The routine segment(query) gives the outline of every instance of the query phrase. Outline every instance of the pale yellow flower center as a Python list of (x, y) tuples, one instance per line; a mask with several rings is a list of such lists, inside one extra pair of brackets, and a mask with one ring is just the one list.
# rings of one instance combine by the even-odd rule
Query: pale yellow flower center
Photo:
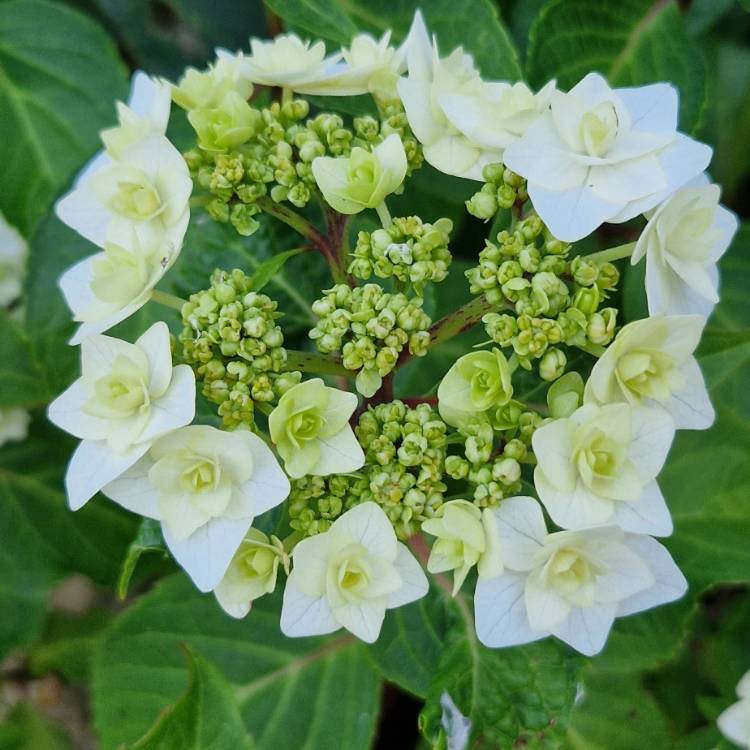
[(110, 203), (112, 210), (128, 218), (140, 221), (145, 221), (156, 217), (163, 209), (163, 205), (157, 189), (144, 174), (138, 181), (123, 180), (117, 183), (117, 191)]
[(617, 136), (619, 123), (616, 110), (612, 102), (604, 102), (582, 116), (580, 127), (580, 134), (586, 151), (590, 156), (601, 157), (607, 153)]

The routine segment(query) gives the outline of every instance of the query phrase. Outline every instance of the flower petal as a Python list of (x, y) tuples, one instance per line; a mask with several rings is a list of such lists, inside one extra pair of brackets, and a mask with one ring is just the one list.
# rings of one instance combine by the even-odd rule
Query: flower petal
[(269, 447), (256, 435), (250, 433), (253, 462), (253, 471), (249, 480), (241, 485), (238, 489), (244, 493), (252, 495), (255, 515), (259, 515), (277, 506), (288, 497), (290, 490), (290, 483)]
[(662, 493), (656, 481), (651, 481), (644, 486), (640, 498), (635, 502), (619, 502), (615, 504), (612, 522), (625, 531), (636, 534), (647, 534), (655, 536), (669, 536), (673, 530), (672, 518)]
[(361, 544), (375, 557), (381, 557), (390, 562), (396, 559), (398, 548), (395, 533), (391, 524), (382, 508), (374, 502), (365, 502), (350, 509), (336, 520), (331, 527), (331, 531), (344, 535), (353, 541)]
[(161, 520), (159, 501), (160, 492), (149, 480), (149, 472), (154, 463), (149, 455), (145, 454), (131, 467), (114, 480), (102, 488), (102, 492), (109, 498), (128, 510), (144, 517)]
[(418, 561), (405, 545), (399, 542), (397, 546), (397, 555), (393, 564), (402, 579), (402, 586), (397, 590), (389, 594), (386, 605), (388, 609), (399, 607), (408, 604), (421, 598), (427, 594), (429, 587), (427, 577)]
[(283, 596), (283, 600), (280, 623), (282, 633), (289, 637), (296, 637), (322, 635), (330, 633), (340, 629), (341, 625), (334, 617), (330, 607), (325, 597), (311, 597), (301, 591), (296, 584), (296, 571), (293, 570), (287, 581)]
[(638, 407), (632, 410), (632, 424), (633, 432), (628, 454), (634, 466), (641, 484), (645, 484), (655, 478), (662, 469), (674, 438), (675, 432), (674, 422), (670, 414), (662, 409), (643, 407)]
[(500, 548), (504, 564), (515, 570), (526, 571), (532, 568), (534, 557), (547, 535), (544, 519), (539, 503), (531, 497), (518, 496), (505, 499), (496, 510), (492, 511), (497, 524)]
[(374, 599), (361, 601), (357, 604), (350, 604), (333, 609), (333, 616), (343, 627), (366, 643), (372, 643), (376, 641), (379, 635), (385, 615), (385, 596)]
[(596, 605), (586, 608), (576, 607), (572, 608), (566, 620), (551, 630), (554, 635), (581, 653), (587, 656), (592, 656), (600, 652), (604, 645), (614, 620), (616, 605)]
[(365, 461), (365, 455), (351, 427), (347, 423), (344, 428), (332, 436), (318, 439), (320, 444), (320, 457), (307, 473), (320, 476), (338, 473), (346, 473), (354, 471), (362, 467)]

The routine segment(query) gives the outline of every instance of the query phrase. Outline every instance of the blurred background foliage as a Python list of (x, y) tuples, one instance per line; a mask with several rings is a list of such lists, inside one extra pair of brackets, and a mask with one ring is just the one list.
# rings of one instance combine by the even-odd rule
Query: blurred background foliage
[[(44, 405), (76, 376), (79, 353), (66, 345), (72, 323), (55, 283), (60, 271), (93, 249), (54, 218), (50, 206), (97, 147), (97, 132), (114, 121), (113, 101), (127, 95), (129, 73), (136, 68), (175, 79), (187, 65), (204, 66), (216, 47), (246, 48), (248, 36), (271, 36), (287, 28), (340, 45), (359, 29), (402, 37), (418, 4), (445, 52), (463, 42), (487, 78), (525, 78), (536, 87), (555, 77), (562, 88), (597, 69), (621, 86), (669, 79), (681, 88), (681, 128), (715, 146), (712, 177), (724, 186), (724, 202), (746, 220), (750, 213), (750, 21), (747, 2), (728, 0), (503, 0), (393, 0), (378, 4), (359, 0), (127, 0), (0, 0), (0, 210), (30, 241), (30, 254), (23, 307), (0, 317), (0, 406), (24, 406), (34, 415), (29, 439), (0, 448), (0, 750), (91, 748), (308, 748), (314, 750), (444, 746), (450, 713), (440, 702), (445, 691), (474, 725), (470, 748), (574, 748), (578, 750), (705, 750), (729, 747), (715, 728), (715, 717), (734, 700), (734, 684), (750, 666), (750, 310), (750, 227), (745, 222), (722, 265), (722, 299), (706, 330), (699, 357), (720, 418), (708, 433), (681, 432), (660, 480), (675, 518), (675, 535), (666, 542), (691, 582), (689, 596), (677, 603), (618, 622), (602, 655), (584, 661), (553, 640), (498, 652), (478, 646), (465, 600), (446, 601), (440, 593), (389, 614), (378, 644), (368, 648), (345, 635), (288, 641), (278, 633), (278, 596), (262, 598), (246, 621), (231, 621), (166, 559), (149, 528), (101, 497), (74, 515), (66, 510), (61, 480), (72, 442), (45, 422)], [(419, 214), (429, 222), (444, 214), (456, 221), (453, 273), (426, 304), (438, 315), (469, 296), (463, 273), (481, 248), (488, 228), (465, 214), (462, 203), (475, 186), (423, 168), (392, 211)], [(202, 287), (214, 266), (254, 268), (294, 241), (270, 224), (248, 240), (195, 215), (181, 261), (165, 281), (167, 290), (183, 295)], [(287, 338), (302, 347), (310, 321), (309, 303), (328, 280), (324, 268), (302, 255), (290, 261), (265, 290), (280, 301)], [(429, 389), (472, 338), (457, 338), (399, 374), (400, 393)], [(625, 273), (622, 302), (626, 320), (644, 315), (642, 268)], [(130, 338), (161, 314), (148, 306), (114, 331)], [(190, 138), (183, 117), (175, 112), (170, 134), (178, 145)], [(347, 99), (340, 105), (353, 113), (367, 105)]]

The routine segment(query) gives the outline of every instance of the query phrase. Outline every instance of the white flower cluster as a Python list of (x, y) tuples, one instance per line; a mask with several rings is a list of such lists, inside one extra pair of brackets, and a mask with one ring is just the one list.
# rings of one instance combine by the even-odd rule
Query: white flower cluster
[[(369, 643), (377, 639), (386, 610), (425, 596), (429, 584), (418, 562), (396, 537), (391, 520), (378, 503), (364, 502), (339, 515), (325, 532), (299, 541), (293, 533), (285, 542), (251, 527), (255, 517), (281, 504), (290, 493), (290, 479), (357, 472), (366, 458), (350, 425), (359, 399), (312, 379), (287, 388), (270, 414), (268, 440), (242, 428), (229, 432), (194, 424), (195, 376), (187, 365), (173, 366), (167, 325), (157, 322), (132, 345), (102, 334), (146, 303), (180, 252), (187, 227), (192, 183), (185, 161), (165, 136), (171, 98), (192, 108), (214, 106), (228, 96), (248, 98), (257, 84), (282, 87), (284, 94), (373, 95), (380, 105), (399, 99), (428, 162), (447, 174), (481, 180), (484, 166), (501, 162), (526, 180), (533, 209), (557, 239), (579, 241), (605, 222), (623, 222), (644, 213), (647, 223), (631, 254), (633, 264), (645, 256), (649, 318), (626, 324), (595, 363), (578, 408), (542, 424), (533, 434), (535, 498), (511, 497), (483, 510), (464, 500), (445, 501), (422, 529), (436, 538), (426, 566), (431, 573), (454, 572), (454, 594), (476, 565), (475, 619), (478, 636), (488, 647), (510, 646), (554, 635), (587, 655), (602, 649), (614, 619), (679, 598), (688, 585), (666, 549), (653, 538), (670, 535), (673, 521), (656, 480), (678, 429), (706, 429), (715, 417), (694, 353), (712, 306), (718, 301), (716, 264), (736, 231), (737, 219), (719, 204), (719, 189), (703, 175), (712, 150), (677, 131), (678, 94), (668, 83), (614, 90), (595, 72), (566, 93), (551, 82), (536, 94), (521, 82), (483, 81), (470, 56), (460, 49), (442, 58), (418, 11), (406, 40), (398, 49), (363, 33), (337, 54), (287, 33), (271, 41), (252, 40), (250, 54), (222, 52), (206, 72), (189, 70), (176, 87), (136, 73), (130, 105), (118, 104), (120, 125), (101, 134), (105, 148), (86, 168), (57, 209), (59, 218), (102, 250), (66, 271), (59, 283), (80, 326), (70, 343), (81, 344), (82, 376), (48, 408), (51, 421), (80, 439), (65, 480), (71, 508), (81, 508), (98, 490), (137, 514), (160, 521), (167, 547), (203, 592), (213, 590), (221, 606), (234, 617), (246, 616), (252, 600), (275, 589), (279, 567), (288, 573), (281, 617), (282, 632), (294, 637), (328, 633), (343, 627)], [(370, 150), (356, 146), (346, 158), (316, 157), (311, 170), (329, 206), (344, 215), (375, 208), (386, 225), (390, 220), (383, 198), (401, 188), (408, 165), (400, 135), (392, 134)], [(438, 389), (439, 411), (450, 426), (510, 404), (513, 391), (510, 365), (499, 350), (474, 352), (456, 362)], [(517, 461), (506, 461), (508, 485), (521, 479)], [(558, 529), (549, 532), (543, 509)]]

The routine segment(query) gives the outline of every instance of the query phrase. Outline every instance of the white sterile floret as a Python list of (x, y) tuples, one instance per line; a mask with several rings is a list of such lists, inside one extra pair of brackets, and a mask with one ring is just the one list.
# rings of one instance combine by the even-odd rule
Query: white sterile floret
[(117, 159), (121, 159), (126, 148), (137, 141), (145, 139), (150, 134), (165, 135), (170, 114), (171, 102), (170, 85), (166, 82), (152, 78), (142, 71), (137, 71), (132, 75), (130, 92), (127, 104), (116, 102), (119, 125), (101, 131), (100, 136), (105, 148), (96, 154), (80, 171), (76, 177), (74, 185), (78, 185), (90, 175)]
[(180, 251), (189, 220), (189, 199), (193, 185), (186, 163), (182, 156), (166, 137), (157, 133), (151, 133), (131, 144), (124, 150), (120, 160), (113, 161), (94, 171), (90, 171), (82, 181), (56, 205), (56, 213), (62, 221), (90, 241), (102, 248), (106, 242), (127, 246), (134, 232), (142, 247), (155, 247), (173, 259)]
[(485, 165), (499, 160), (497, 150), (488, 151), (470, 139), (450, 120), (444, 103), (450, 94), (461, 94), (468, 97), (480, 96), (483, 89), (483, 83), (471, 57), (460, 48), (455, 49), (447, 58), (440, 58), (435, 39), (431, 41), (421, 13), (416, 11), (407, 49), (408, 76), (399, 80), (397, 86), (412, 131), (423, 146), (425, 159), (435, 168), (450, 175), (480, 179)]
[(672, 533), (672, 521), (667, 505), (655, 479), (663, 465), (674, 437), (674, 422), (664, 410), (620, 404), (601, 405), (585, 404), (566, 418), (553, 420), (535, 431), (532, 442), (537, 464), (534, 475), (534, 483), (539, 497), (555, 523), (566, 529), (578, 529), (601, 524), (616, 525), (629, 532), (664, 536)]
[(103, 488), (103, 493), (124, 507), (143, 516), (161, 521), (164, 539), (172, 554), (201, 591), (213, 591), (222, 579), (256, 516), (280, 504), (289, 495), (289, 482), (268, 446), (256, 434), (243, 430), (228, 432), (204, 425), (193, 425), (174, 431), (155, 442), (148, 453), (120, 477)]
[(390, 45), (391, 32), (387, 30), (379, 40), (366, 33), (359, 34), (353, 38), (348, 48), (342, 48), (341, 53), (343, 60), (332, 65), (323, 73), (309, 79), (294, 84), (293, 89), (301, 94), (339, 96), (372, 93), (385, 101), (397, 98), (396, 85), (398, 78), (406, 70), (406, 52), (408, 40), (397, 49)]
[(655, 209), (647, 214), (648, 222), (637, 242), (631, 260), (633, 265), (646, 256), (646, 289), (649, 313), (680, 314), (696, 313), (708, 317), (719, 300), (718, 291), (719, 275), (716, 263), (727, 250), (738, 227), (737, 216), (719, 204), (720, 187), (702, 178), (692, 184), (680, 189)]
[(28, 251), (28, 245), (16, 228), (9, 224), (0, 211), (0, 306), (7, 306), (14, 302), (21, 294), (26, 262)]
[(64, 272), (59, 280), (59, 285), (76, 322), (82, 323), (69, 342), (74, 345), (82, 342), (86, 337), (104, 332), (131, 315), (148, 302), (155, 287), (177, 257), (166, 254), (157, 247), (143, 247), (134, 233), (126, 246), (105, 241), (103, 251), (78, 262)]
[(349, 510), (337, 519), (328, 531), (302, 540), (292, 551), (293, 567), (285, 588), (281, 616), (281, 629), (284, 634), (291, 637), (326, 634), (343, 627), (368, 643), (374, 642), (379, 635), (386, 610), (407, 604), (424, 596), (428, 590), (428, 582), (422, 569), (405, 545), (397, 541), (393, 527), (381, 507), (373, 502), (366, 502)]
[(294, 33), (281, 34), (268, 41), (255, 38), (250, 40), (251, 54), (243, 58), (241, 62), (242, 73), (246, 78), (254, 83), (263, 85), (285, 87), (295, 91), (299, 90), (298, 85), (303, 85), (327, 76), (333, 72), (333, 66), (342, 58), (340, 51), (326, 58), (325, 42), (319, 41), (313, 44), (309, 41), (304, 41)]
[(30, 415), (25, 409), (18, 407), (9, 407), (5, 408), (0, 408), (0, 447), (9, 442), (17, 442), (25, 439), (28, 433), (28, 429), (30, 421)]
[(736, 688), (736, 693), (740, 700), (723, 711), (717, 719), (718, 726), (724, 736), (740, 748), (750, 748), (750, 670), (741, 679)]
[(222, 609), (232, 617), (241, 618), (248, 614), (254, 600), (274, 591), (280, 563), (288, 575), (289, 569), (289, 559), (281, 541), (275, 536), (269, 537), (258, 529), (250, 528), (234, 555), (223, 577), (214, 590), (214, 594)]
[(656, 316), (632, 322), (624, 326), (596, 363), (585, 386), (584, 402), (603, 404), (618, 402), (663, 408), (672, 415), (677, 429), (706, 429), (714, 423), (715, 415), (700, 368), (693, 354), (700, 340), (706, 319), (698, 315)]
[(664, 547), (649, 536), (629, 534), (615, 527), (602, 527), (547, 533), (540, 505), (530, 497), (513, 497), (505, 500), (493, 512), (497, 520), (504, 565), (504, 572), (496, 577), (478, 579), (474, 601), (477, 636), (488, 647), (505, 647), (526, 643), (554, 635), (585, 655), (594, 655), (602, 649), (615, 618), (639, 612), (679, 598), (687, 591), (687, 582)]
[(189, 67), (176, 85), (171, 86), (171, 95), (176, 104), (186, 110), (217, 108), (227, 94), (234, 93), (246, 100), (253, 94), (253, 83), (246, 76), (244, 70), (245, 57), (242, 52), (233, 53), (223, 49), (216, 49), (217, 59), (204, 71)]
[(473, 93), (454, 92), (445, 94), (440, 99), (443, 112), (452, 124), (472, 141), (483, 148), (496, 153), (500, 162), (503, 150), (519, 139), (530, 125), (547, 109), (556, 85), (554, 81), (550, 81), (536, 94), (523, 82), (510, 83), (501, 81), (487, 81)]
[(503, 160), (507, 167), (527, 179), (529, 195), (536, 211), (554, 236), (569, 243), (588, 235), (604, 222), (624, 222), (652, 208), (705, 169), (711, 157), (711, 148), (677, 132), (678, 94), (670, 84), (660, 83), (640, 87), (612, 89), (598, 73), (590, 73), (567, 94), (557, 91), (551, 94), (550, 108), (527, 128), (521, 138), (506, 149)]
[(54, 424), (82, 441), (71, 458), (65, 481), (70, 506), (74, 511), (83, 506), (92, 496), (138, 461), (158, 437), (189, 423), (193, 419), (195, 408), (195, 378), (189, 365), (172, 366), (169, 330), (164, 322), (156, 322), (133, 345), (109, 336), (94, 335), (84, 340), (81, 349), (82, 375), (48, 407), (48, 417)]
[(422, 522), (422, 530), (436, 537), (427, 564), (428, 571), (432, 573), (440, 573), (452, 570), (454, 574), (453, 596), (458, 592), (472, 567), (476, 564), (479, 577), (492, 577), (502, 573), (503, 568), (496, 523), (490, 508), (481, 509), (466, 500), (452, 500), (441, 505), (434, 517)]

